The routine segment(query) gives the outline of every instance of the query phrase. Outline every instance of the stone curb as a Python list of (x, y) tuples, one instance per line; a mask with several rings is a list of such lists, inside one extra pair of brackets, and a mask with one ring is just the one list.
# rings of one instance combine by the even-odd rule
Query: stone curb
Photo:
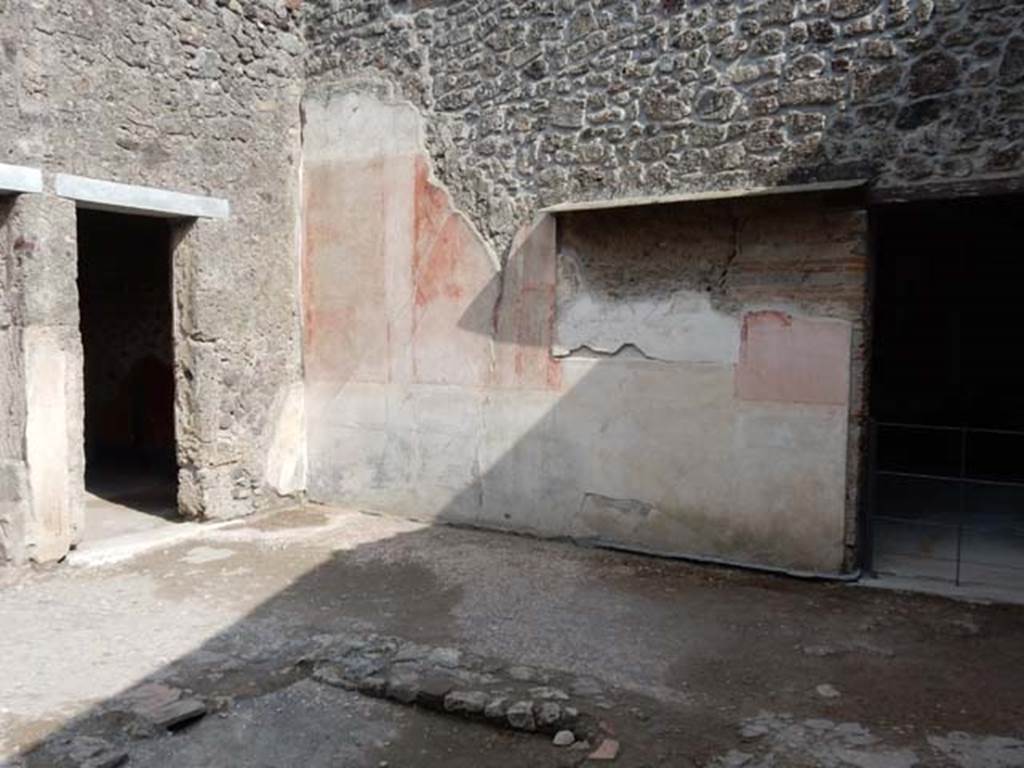
[[(568, 692), (585, 686), (567, 675), (518, 666), (505, 666), (498, 662), (450, 648), (424, 646), (390, 637), (373, 636), (365, 640), (346, 641), (299, 663), (316, 681), (405, 705), (418, 706), (448, 715), (489, 724), (514, 731), (552, 735), (569, 730), (579, 740), (599, 741), (603, 734), (597, 717), (587, 712), (585, 700)], [(597, 692), (591, 681), (584, 687), (589, 692)]]

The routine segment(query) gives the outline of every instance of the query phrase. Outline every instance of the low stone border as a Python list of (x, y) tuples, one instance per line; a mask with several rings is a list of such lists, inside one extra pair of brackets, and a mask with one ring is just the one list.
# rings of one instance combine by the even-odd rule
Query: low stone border
[[(550, 735), (554, 746), (581, 750), (580, 759), (591, 761), (615, 761), (620, 744), (608, 734), (609, 727), (594, 714), (594, 709), (609, 707), (607, 694), (595, 680), (498, 661), (451, 648), (427, 646), (387, 636), (338, 635), (313, 639), (317, 647), (290, 667), (293, 681), (305, 679), (410, 706), (418, 706), (470, 721), (482, 722), (514, 731)], [(47, 742), (36, 759), (38, 764), (77, 768), (116, 768), (130, 761), (126, 742), (154, 737), (189, 726), (220, 706), (194, 693), (164, 681), (144, 683), (112, 700), (93, 716), (84, 733), (70, 734)]]
[(451, 648), (425, 646), (391, 637), (372, 636), (364, 640), (352, 639), (326, 648), (314, 658), (299, 663), (310, 668), (311, 677), (321, 683), (357, 691), (366, 695), (424, 708), (517, 731), (561, 735), (561, 741), (567, 741), (564, 731), (571, 731), (575, 740), (599, 741), (603, 733), (598, 718), (585, 711), (586, 702), (580, 691), (593, 695), (601, 693), (594, 683), (522, 666), (510, 666)]

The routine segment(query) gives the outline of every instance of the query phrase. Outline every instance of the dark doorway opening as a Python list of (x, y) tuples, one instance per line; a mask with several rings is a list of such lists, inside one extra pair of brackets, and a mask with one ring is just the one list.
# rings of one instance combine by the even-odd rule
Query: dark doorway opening
[(1024, 366), (1017, 361), (1024, 344), (1024, 326), (1019, 317), (1020, 286), (1024, 284), (1024, 259), (1020, 259), (1020, 244), (1024, 238), (1023, 199), (1015, 196), (886, 206), (872, 212), (876, 247), (871, 411), (872, 419), (871, 500), (869, 514), (872, 571), (886, 575), (947, 581), (957, 585), (1024, 589)]
[(85, 541), (142, 531), (177, 518), (173, 345), (172, 242), (169, 220), (86, 210), (77, 211), (78, 281), (84, 361), (86, 483), (87, 487)]

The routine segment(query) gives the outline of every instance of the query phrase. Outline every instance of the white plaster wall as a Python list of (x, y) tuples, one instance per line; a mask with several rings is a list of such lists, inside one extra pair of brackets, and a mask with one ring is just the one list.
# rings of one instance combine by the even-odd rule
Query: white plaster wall
[(59, 559), (69, 550), (73, 538), (71, 456), (67, 423), (69, 412), (68, 392), (69, 368), (78, 361), (70, 357), (65, 349), (58, 329), (46, 327), (29, 327), (24, 330), (25, 378), (27, 397), (26, 446), (29, 482), (32, 495), (32, 502), (27, 530), (28, 551), (33, 560), (44, 562)]
[[(842, 561), (846, 462), (846, 408), (742, 403), (731, 395), (733, 376), (731, 366), (598, 359), (568, 361), (567, 389), (561, 393), (488, 391), (457, 387), (411, 387), (349, 383), (320, 421), (310, 424), (310, 496), (318, 501), (353, 504), (412, 517), (630, 544), (662, 553), (712, 555), (741, 561), (836, 571)], [(649, 515), (613, 514), (593, 497), (629, 502)]]
[(386, 103), (361, 93), (329, 88), (318, 93), (316, 98), (307, 98), (303, 103), (305, 122), (303, 133), (303, 164), (313, 164), (328, 161), (352, 162), (371, 161), (408, 155), (418, 151), (421, 145), (421, 122), (416, 112), (405, 105)]
[(306, 446), (305, 389), (304, 384), (300, 382), (287, 387), (279, 396), (272, 409), (273, 436), (270, 441), (266, 465), (266, 484), (283, 497), (306, 490)]
[(562, 249), (559, 254), (559, 265), (554, 354), (562, 357), (583, 348), (602, 353), (616, 353), (626, 346), (633, 346), (649, 357), (665, 361), (724, 363), (736, 363), (739, 348), (740, 322), (738, 317), (715, 309), (706, 292), (682, 289), (663, 296), (617, 299), (590, 289), (579, 269), (572, 249)]
[(714, 310), (706, 296), (692, 291), (679, 291), (668, 297), (625, 302), (608, 300), (586, 293), (558, 303), (557, 343), (553, 350), (555, 356), (564, 357), (577, 350), (588, 349), (596, 352), (613, 354), (628, 346), (634, 346), (646, 356), (664, 361), (720, 363), (735, 363), (741, 324), (738, 318)]
[[(409, 182), (407, 144), (392, 158), (392, 142), (362, 135), (396, 124), (411, 132), (413, 109), (364, 96), (346, 96), (325, 105), (307, 100), (305, 273), (306, 309), (309, 496), (315, 501), (354, 505), (412, 517), (611, 542), (671, 554), (702, 555), (807, 570), (837, 571), (842, 567), (848, 406), (746, 401), (737, 395), (736, 373), (742, 343), (742, 313), (716, 309), (706, 297), (681, 290), (666, 296), (611, 301), (555, 280), (553, 227), (542, 228), (540, 246), (524, 237), (502, 270), (470, 230), (436, 245), (448, 225), (434, 189)], [(358, 194), (380, 196), (379, 217), (357, 216), (343, 205), (328, 217), (325, 206)], [(372, 309), (379, 344), (368, 345), (357, 331)], [(351, 186), (369, 177), (379, 187)], [(584, 347), (610, 354), (568, 353)]]

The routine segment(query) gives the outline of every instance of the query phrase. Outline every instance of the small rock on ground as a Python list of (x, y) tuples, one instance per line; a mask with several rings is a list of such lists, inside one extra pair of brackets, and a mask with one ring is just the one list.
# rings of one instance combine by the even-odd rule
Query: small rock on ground
[(202, 701), (190, 698), (171, 703), (152, 711), (150, 717), (155, 725), (171, 730), (185, 726), (206, 715), (207, 707)]
[(575, 736), (572, 731), (567, 730), (563, 730), (556, 733), (553, 739), (554, 746), (561, 747), (565, 747), (570, 746), (575, 743)]

